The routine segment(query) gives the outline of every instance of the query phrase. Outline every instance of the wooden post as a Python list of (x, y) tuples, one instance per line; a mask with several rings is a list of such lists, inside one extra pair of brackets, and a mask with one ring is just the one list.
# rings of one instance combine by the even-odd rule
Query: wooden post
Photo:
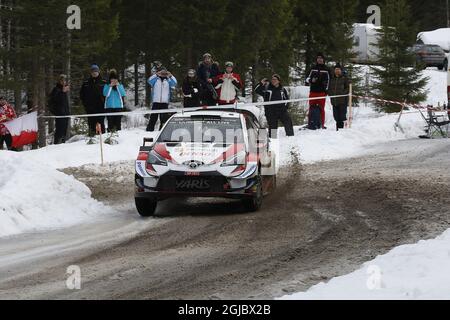
[(348, 128), (351, 128), (353, 119), (353, 86), (350, 82), (349, 89), (349, 113)]
[(104, 158), (103, 147), (103, 143), (102, 128), (100, 123), (98, 123), (97, 122), (96, 127), (97, 134), (99, 134), (100, 141), (101, 159), (101, 164), (103, 167), (104, 163)]

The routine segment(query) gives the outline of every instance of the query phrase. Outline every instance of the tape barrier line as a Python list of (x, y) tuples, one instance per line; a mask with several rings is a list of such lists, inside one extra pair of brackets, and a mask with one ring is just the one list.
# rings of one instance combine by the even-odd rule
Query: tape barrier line
[(285, 104), (299, 102), (303, 102), (335, 98), (349, 97), (351, 95), (338, 95), (336, 96), (331, 96), (311, 98), (294, 99), (278, 101), (266, 102), (245, 103), (241, 104), (241, 103), (227, 105), (213, 106), (209, 106), (194, 108), (175, 108), (164, 110), (133, 111), (127, 112), (122, 112), (106, 113), (77, 115), (63, 116), (39, 116), (39, 118), (46, 119), (67, 119), (88, 118), (93, 117), (116, 116), (148, 115), (157, 114), (170, 114), (181, 113), (189, 111), (198, 111), (212, 109), (216, 108), (227, 109), (231, 110), (241, 108), (256, 106), (267, 106)]
[(432, 111), (444, 111), (444, 109), (437, 108), (426, 106), (415, 104), (410, 104), (397, 101), (387, 100), (373, 97), (365, 96), (353, 96), (360, 99), (367, 100), (377, 101), (385, 103), (395, 104), (406, 107), (411, 107), (417, 109), (426, 109)]

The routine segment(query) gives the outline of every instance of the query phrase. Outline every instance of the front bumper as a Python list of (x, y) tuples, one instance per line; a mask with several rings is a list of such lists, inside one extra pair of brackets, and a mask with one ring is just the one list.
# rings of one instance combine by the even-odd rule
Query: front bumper
[(158, 200), (179, 197), (215, 197), (222, 198), (243, 199), (253, 197), (256, 190), (255, 186), (257, 182), (256, 176), (252, 176), (245, 179), (231, 178), (227, 178), (218, 173), (210, 173), (197, 176), (187, 176), (181, 172), (171, 172), (159, 178), (152, 177), (143, 178), (137, 175), (135, 180), (136, 184), (136, 190), (135, 195), (139, 198), (152, 198)]

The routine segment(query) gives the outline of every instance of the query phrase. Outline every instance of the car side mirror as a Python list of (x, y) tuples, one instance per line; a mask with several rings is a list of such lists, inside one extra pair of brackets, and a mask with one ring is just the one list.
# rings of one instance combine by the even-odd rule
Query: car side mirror
[(154, 138), (144, 138), (144, 147), (148, 145), (147, 144), (148, 142), (151, 146), (154, 142)]

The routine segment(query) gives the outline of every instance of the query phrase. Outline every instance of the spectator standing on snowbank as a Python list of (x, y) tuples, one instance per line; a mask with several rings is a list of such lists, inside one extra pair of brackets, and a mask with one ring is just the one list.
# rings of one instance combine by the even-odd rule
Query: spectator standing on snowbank
[[(68, 94), (70, 90), (70, 86), (67, 80), (67, 75), (60, 75), (59, 80), (57, 84), (50, 94), (50, 98), (49, 102), (50, 112), (55, 116), (70, 116), (69, 98)], [(54, 145), (58, 144), (65, 143), (70, 119), (68, 118), (57, 118), (55, 120), (55, 124)]]
[[(288, 111), (288, 103), (280, 103), (280, 104), (265, 106), (265, 113), (269, 128), (270, 137), (277, 138), (279, 120), (283, 123), (287, 136), (294, 136), (293, 122)], [(264, 97), (264, 101), (268, 102), (290, 100), (287, 90), (283, 86), (281, 82), (281, 78), (278, 74), (274, 74), (270, 82), (266, 79), (262, 79), (259, 85), (255, 89), (256, 93)]]
[[(109, 83), (105, 85), (103, 90), (103, 94), (105, 98), (105, 103), (104, 107), (106, 113), (119, 113), (124, 111), (124, 99), (126, 96), (126, 92), (124, 87), (119, 81), (118, 72), (114, 69), (112, 69), (109, 74)], [(122, 116), (118, 115), (119, 116), (107, 116), (108, 126), (108, 131), (111, 133), (116, 132), (121, 130)]]
[[(349, 95), (349, 79), (343, 74), (343, 70), (341, 64), (336, 64), (334, 70), (334, 74), (330, 82), (329, 95), (334, 96)], [(340, 97), (338, 98), (331, 98), (331, 102), (333, 106), (333, 112), (334, 118), (336, 122), (337, 131), (344, 128), (345, 122), (347, 119), (347, 113), (349, 97)]]
[(220, 72), (218, 63), (214, 62), (211, 54), (205, 53), (203, 57), (203, 61), (199, 65), (197, 72), (197, 75), (201, 84), (204, 89), (205, 87), (204, 95), (202, 100), (202, 104), (208, 106), (213, 106), (217, 104), (218, 95), (214, 87), (214, 79), (220, 75)]
[(234, 62), (226, 62), (225, 64), (226, 70), (223, 74), (218, 76), (215, 81), (217, 84), (215, 88), (217, 92), (219, 105), (223, 105), (234, 104), (237, 99), (238, 91), (242, 89), (243, 85), (240, 75), (234, 72)]
[(316, 61), (316, 65), (307, 73), (306, 85), (310, 86), (310, 98), (324, 98), (322, 99), (317, 99), (309, 101), (310, 107), (309, 113), (311, 117), (311, 115), (313, 106), (319, 106), (321, 115), (321, 124), (323, 129), (326, 129), (325, 125), (326, 117), (325, 112), (326, 98), (328, 93), (331, 75), (329, 68), (325, 64), (325, 57), (322, 53), (318, 53)]
[[(167, 69), (163, 68), (158, 72), (156, 74), (149, 78), (148, 82), (152, 89), (152, 111), (163, 110), (168, 110), (171, 97), (171, 89), (177, 87), (177, 80)], [(152, 114), (147, 128), (147, 131), (151, 132), (155, 131), (155, 127), (159, 117), (161, 123), (160, 126), (161, 129), (170, 117), (170, 113), (162, 113), (160, 114)]]
[(201, 103), (201, 97), (203, 93), (203, 88), (198, 78), (194, 69), (190, 69), (188, 72), (187, 77), (185, 78), (182, 86), (184, 98), (184, 108), (196, 108), (200, 107)]
[[(99, 114), (104, 113), (105, 105), (105, 98), (103, 94), (103, 89), (107, 82), (101, 77), (100, 70), (99, 66), (95, 64), (91, 66), (91, 74), (89, 78), (83, 82), (80, 92), (80, 98), (84, 106), (85, 110), (88, 115), (95, 114)], [(101, 124), (102, 133), (105, 133), (105, 116), (100, 116), (98, 117), (88, 117), (89, 136), (92, 137), (96, 135), (96, 128), (97, 122)]]
[(8, 150), (13, 150), (12, 147), (12, 137), (10, 133), (7, 128), (2, 124), (9, 121), (10, 121), (16, 118), (17, 117), (14, 108), (7, 102), (6, 98), (2, 96), (1, 98), (0, 96), (0, 150), (3, 150), (3, 146), (5, 142)]

